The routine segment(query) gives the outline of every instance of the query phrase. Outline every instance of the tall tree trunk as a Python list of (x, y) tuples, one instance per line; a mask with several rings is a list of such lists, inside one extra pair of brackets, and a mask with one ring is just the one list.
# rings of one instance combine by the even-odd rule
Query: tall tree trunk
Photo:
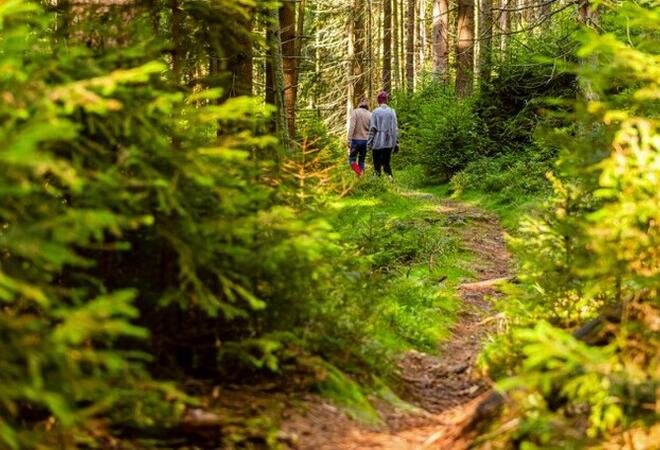
[[(252, 94), (253, 74), (252, 41), (248, 39), (242, 42), (240, 46), (236, 50), (228, 59), (227, 68), (231, 73), (232, 78), (231, 83), (231, 87), (228, 93), (232, 97)], [(251, 31), (252, 27), (252, 20), (253, 14), (250, 9), (246, 18), (241, 17), (237, 25)]]
[(266, 58), (265, 73), (265, 102), (270, 105), (276, 105), (274, 85), (273, 66), (273, 61), (270, 46), (274, 39), (280, 39), (273, 35), (274, 31), (274, 28), (271, 23), (266, 30), (266, 42), (269, 48), (268, 53), (268, 57)]
[(501, 36), (500, 47), (502, 52), (506, 52), (508, 46), (508, 42), (512, 29), (512, 12), (509, 10), (512, 9), (514, 4), (513, 0), (500, 0), (502, 9), (500, 17), (500, 22)]
[(270, 31), (268, 34), (269, 40), (268, 44), (270, 53), (274, 102), (276, 106), (276, 128), (278, 136), (285, 150), (288, 154), (292, 154), (291, 142), (290, 142), (286, 108), (284, 96), (285, 94), (285, 87), (282, 48), (280, 29), (280, 16), (276, 8), (269, 8)]
[(399, 0), (392, 0), (392, 22), (393, 40), (392, 44), (393, 54), (393, 84), (396, 88), (400, 88), (401, 84), (400, 69), (400, 59), (399, 44), (400, 40), (399, 29)]
[(279, 10), (279, 15), (282, 57), (283, 67), (284, 89), (284, 102), (286, 109), (286, 114), (289, 138), (295, 137), (296, 104), (296, 90), (297, 68), (296, 47), (295, 6), (294, 2), (284, 1)]
[(416, 7), (415, 9), (416, 1), (414, 0), (408, 0), (407, 19), (407, 30), (406, 53), (406, 87), (409, 92), (414, 91), (415, 75), (414, 68), (415, 50), (415, 31)]
[(473, 59), (474, 55), (474, 0), (459, 0), (458, 5), (458, 13), (456, 22), (457, 38), (456, 54), (457, 58), (456, 91), (461, 98), (471, 94), (474, 75), (474, 63)]
[[(593, 6), (589, 0), (580, 0), (578, 7), (578, 21), (581, 25), (592, 29), (598, 27), (600, 20), (600, 15), (597, 6)], [(590, 80), (579, 77), (579, 80), (582, 93), (584, 97), (587, 101), (592, 101), (597, 100), (598, 96), (596, 92), (593, 89)], [(592, 55), (587, 58), (581, 58), (579, 62), (581, 66), (596, 66), (598, 62), (598, 58), (597, 55)]]
[(368, 70), (366, 71), (368, 84), (367, 89), (367, 94), (369, 98), (373, 98), (373, 85), (372, 81), (373, 65), (374, 58), (373, 43), (374, 38), (372, 16), (372, 0), (367, 0), (367, 40), (366, 38), (367, 45), (367, 58), (369, 62)]
[(449, 0), (434, 0), (433, 5), (433, 62), (434, 72), (437, 77), (445, 83), (449, 81)]
[(493, 0), (481, 0), (479, 20), (480, 20), (479, 29), (479, 40), (480, 44), (479, 59), (479, 82), (482, 86), (490, 82), (492, 63), (492, 46), (493, 24)]
[[(208, 75), (206, 79), (206, 84), (208, 87), (215, 88), (220, 87), (220, 75), (223, 71), (221, 64), (221, 60), (218, 56), (215, 49), (212, 47), (207, 48), (208, 58)], [(215, 104), (220, 104), (230, 96), (230, 90), (224, 90), (222, 97), (215, 100)], [(219, 122), (216, 131), (216, 136), (222, 136), (222, 128)], [(177, 149), (180, 144), (178, 141), (175, 145)]]
[(171, 8), (171, 27), (172, 53), (172, 70), (177, 83), (181, 82), (182, 68), (183, 50), (181, 42), (182, 24), (181, 9), (180, 9), (178, 0), (171, 0), (170, 4)]
[(382, 91), (382, 61), (383, 39), (383, 24), (382, 9), (379, 5), (383, 5), (380, 0), (374, 0), (375, 2), (374, 6), (377, 10), (372, 12), (374, 19), (374, 35), (373, 39), (375, 44), (373, 48), (374, 54), (373, 60), (374, 62), (374, 66), (372, 71), (373, 85), (376, 92)]
[(354, 1), (350, 12), (346, 19), (347, 39), (347, 56), (349, 63), (347, 66), (346, 101), (346, 127), (349, 128), (351, 112), (355, 106), (355, 80), (354, 75), (356, 64), (357, 66), (355, 55), (355, 24), (353, 18), (355, 12), (356, 2)]
[[(313, 51), (314, 69), (314, 73), (317, 77), (321, 72), (320, 58), (321, 38), (321, 33), (318, 24), (319, 17), (321, 16), (321, 7), (320, 2), (316, 2), (314, 13), (314, 19), (313, 23), (315, 23), (314, 30), (314, 42)], [(320, 119), (321, 115), (319, 105), (319, 99), (320, 87), (317, 82), (316, 85), (312, 87), (312, 106), (317, 110), (317, 114)]]
[(355, 107), (360, 100), (367, 97), (365, 78), (366, 69), (365, 28), (364, 20), (365, 12), (365, 0), (354, 0), (353, 18), (354, 50), (355, 55), (352, 75), (355, 82), (353, 104)]
[(425, 64), (426, 38), (426, 0), (418, 0), (418, 6), (419, 18), (417, 26), (418, 38), (418, 62), (417, 67), (419, 71), (423, 69)]
[(538, 0), (538, 10), (537, 14), (539, 22), (542, 22), (543, 28), (547, 29), (551, 23), (550, 17), (552, 13), (552, 3), (548, 0)]
[(391, 77), (392, 39), (392, 0), (383, 0), (383, 64), (382, 79), (383, 89), (387, 92), (391, 92)]
[(161, 3), (159, 0), (147, 0), (147, 7), (151, 21), (152, 28), (154, 36), (160, 37), (161, 33), (160, 23)]
[(399, 43), (400, 65), (400, 71), (401, 87), (403, 88), (405, 83), (406, 75), (406, 62), (405, 64), (406, 54), (406, 22), (405, 18), (406, 10), (405, 4), (406, 0), (394, 0), (399, 2), (399, 21), (400, 39)]
[(588, 27), (593, 28), (597, 26), (599, 22), (599, 12), (595, 6), (591, 5), (591, 0), (580, 0), (578, 4), (578, 20), (580, 24)]
[(68, 39), (70, 22), (70, 7), (69, 0), (57, 0), (57, 15), (56, 30), (57, 38), (63, 42)]
[(299, 62), (301, 59), (304, 39), (305, 27), (306, 0), (299, 0), (298, 14), (297, 19), (296, 34), (295, 51), (296, 67), (294, 83), (294, 87), (296, 102), (298, 98), (298, 88), (300, 73), (299, 66)]

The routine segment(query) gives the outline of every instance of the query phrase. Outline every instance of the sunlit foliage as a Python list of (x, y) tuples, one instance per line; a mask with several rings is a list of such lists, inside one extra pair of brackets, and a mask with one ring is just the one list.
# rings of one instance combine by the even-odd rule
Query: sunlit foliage
[[(602, 7), (604, 32), (583, 31), (578, 56), (587, 62), (575, 67), (581, 81), (591, 92), (576, 104), (569, 120), (576, 125), (557, 132), (554, 138), (562, 148), (556, 174), (550, 176), (555, 192), (544, 213), (528, 220), (515, 244), (523, 253), (522, 286), (513, 291), (510, 299), (519, 306), (511, 340), (501, 339), (499, 350), (492, 348), (487, 355), (512, 365), (511, 356), (520, 348), (523, 355), (508, 373), (514, 377), (503, 380), (500, 387), (513, 390), (505, 436), (527, 448), (651, 448), (657, 437), (658, 338), (660, 269), (660, 139), (658, 132), (658, 55), (650, 42), (657, 38), (658, 8), (628, 4)], [(572, 334), (548, 325), (547, 320), (560, 327), (578, 329)], [(502, 434), (493, 440), (506, 447)]]

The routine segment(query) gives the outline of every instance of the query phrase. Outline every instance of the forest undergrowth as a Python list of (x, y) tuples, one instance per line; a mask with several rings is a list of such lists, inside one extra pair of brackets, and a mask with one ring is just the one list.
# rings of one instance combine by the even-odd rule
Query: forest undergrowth
[[(422, 66), (409, 82), (396, 81), (391, 103), (401, 123), (401, 151), (394, 156), (395, 183), (369, 176), (355, 178), (346, 165), (345, 137), (335, 131), (344, 122), (328, 87), (346, 66), (319, 61), (345, 43), (323, 46), (323, 30), (343, 30), (319, 2), (215, 1), (79, 3), (3, 0), (0, 9), (0, 449), (296, 448), (304, 443), (282, 424), (313, 402), (343, 427), (358, 427), (358, 437), (385, 447), (401, 442), (443, 445), (449, 429), (428, 421), (428, 398), (443, 404), (444, 381), (452, 380), (467, 414), (460, 429), (465, 444), (490, 449), (652, 449), (658, 441), (660, 218), (658, 6), (647, 0), (551, 5), (552, 21), (527, 33), (505, 36), (486, 73), (466, 88), (465, 65), (455, 66), (458, 92)], [(299, 52), (305, 68), (319, 72), (300, 76), (300, 105), (281, 82), (295, 71), (282, 68), (282, 50)], [(300, 2), (299, 27), (309, 26), (315, 38), (295, 49), (296, 37), (276, 28)], [(506, 253), (499, 226), (505, 228), (515, 263), (512, 272), (489, 267)], [(471, 363), (447, 366), (442, 352), (462, 353), (452, 345), (464, 338)], [(476, 335), (488, 340), (475, 371)], [(482, 294), (496, 296), (496, 318), (479, 316), (493, 306)], [(499, 293), (479, 283), (496, 277)], [(303, 98), (311, 106), (294, 121)], [(392, 431), (403, 424), (408, 442)]]

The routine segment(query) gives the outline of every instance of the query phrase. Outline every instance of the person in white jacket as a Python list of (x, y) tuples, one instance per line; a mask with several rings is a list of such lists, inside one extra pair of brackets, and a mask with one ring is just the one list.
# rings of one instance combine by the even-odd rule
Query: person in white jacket
[(371, 117), (371, 114), (368, 109), (368, 102), (364, 99), (360, 101), (358, 108), (352, 111), (349, 124), (348, 139), (349, 159), (349, 163), (357, 175), (363, 175), (365, 168), (365, 162), (367, 151), (367, 142)]
[(382, 91), (377, 98), (379, 105), (372, 113), (370, 123), (369, 135), (367, 143), (367, 148), (372, 150), (374, 167), (376, 176), (380, 176), (383, 170), (388, 177), (392, 180), (392, 171), (390, 162), (392, 153), (398, 151), (398, 125), (395, 111), (386, 104), (390, 96), (386, 92)]

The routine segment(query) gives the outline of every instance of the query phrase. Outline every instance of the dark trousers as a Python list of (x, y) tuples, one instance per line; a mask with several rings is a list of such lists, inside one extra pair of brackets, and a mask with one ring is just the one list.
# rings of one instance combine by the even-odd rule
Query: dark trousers
[(361, 170), (364, 171), (365, 167), (365, 160), (367, 152), (367, 140), (351, 140), (351, 150), (349, 156), (349, 164), (357, 162)]
[(384, 148), (382, 149), (373, 149), (373, 159), (375, 172), (377, 176), (381, 176), (381, 168), (387, 175), (392, 176), (392, 172), (390, 164), (392, 152), (393, 148)]

